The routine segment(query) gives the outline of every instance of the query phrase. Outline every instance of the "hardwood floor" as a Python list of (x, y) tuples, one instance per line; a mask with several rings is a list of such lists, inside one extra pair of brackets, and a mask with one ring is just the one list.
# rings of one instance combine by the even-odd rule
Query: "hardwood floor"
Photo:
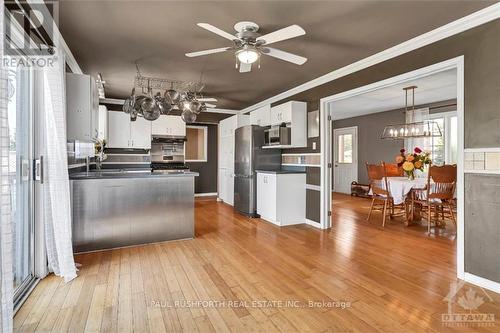
[[(372, 223), (365, 222), (367, 211), (364, 201), (336, 195), (334, 199), (335, 228), (323, 231), (304, 225), (279, 228), (258, 219), (250, 219), (234, 213), (232, 207), (210, 200), (196, 200), (196, 239), (170, 242), (78, 255), (75, 260), (83, 265), (78, 278), (67, 284), (57, 277), (50, 276), (42, 280), (15, 317), (15, 331), (64, 332), (213, 332), (465, 332), (474, 331), (497, 332), (500, 324), (497, 318), (496, 326), (483, 328), (443, 327), (440, 314), (448, 312), (448, 305), (443, 300), (455, 275), (455, 243), (446, 236), (428, 236), (416, 227), (405, 228), (393, 220), (383, 231), (378, 227), (379, 214), (374, 212)], [(478, 310), (500, 317), (500, 295), (490, 292), (491, 300), (487, 300)], [(307, 306), (310, 300), (321, 302), (314, 307)], [(206, 301), (198, 307), (188, 301)], [(277, 301), (290, 301), (285, 307)], [(454, 312), (465, 312), (457, 305)]]

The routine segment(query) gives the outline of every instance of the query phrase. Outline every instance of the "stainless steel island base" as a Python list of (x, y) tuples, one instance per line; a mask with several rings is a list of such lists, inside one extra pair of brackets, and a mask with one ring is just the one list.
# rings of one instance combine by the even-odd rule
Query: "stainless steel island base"
[(71, 180), (73, 213), (73, 248), (75, 253), (99, 250), (165, 241), (190, 238), (194, 238), (194, 177), (197, 173), (186, 173), (177, 175), (151, 176), (138, 175), (134, 177), (82, 177)]

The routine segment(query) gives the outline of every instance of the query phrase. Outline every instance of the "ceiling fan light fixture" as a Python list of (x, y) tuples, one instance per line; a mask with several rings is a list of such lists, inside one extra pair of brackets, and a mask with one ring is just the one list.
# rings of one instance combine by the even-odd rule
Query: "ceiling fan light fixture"
[(250, 64), (254, 63), (258, 60), (260, 56), (260, 52), (254, 47), (249, 45), (245, 45), (242, 49), (236, 52), (236, 55), (238, 59), (241, 63)]

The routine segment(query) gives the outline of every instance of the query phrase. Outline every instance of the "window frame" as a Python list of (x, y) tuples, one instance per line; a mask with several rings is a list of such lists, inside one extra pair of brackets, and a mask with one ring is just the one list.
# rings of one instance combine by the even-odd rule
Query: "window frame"
[[(453, 111), (450, 111), (437, 113), (429, 114), (429, 120), (433, 120), (443, 118), (444, 128), (440, 130), (442, 130), (444, 141), (444, 158), (445, 156), (444, 164), (452, 164), (451, 157), (452, 157), (451, 148), (451, 118), (459, 116), (456, 110)], [(434, 141), (432, 144), (434, 145)]]
[[(204, 163), (208, 162), (208, 126), (194, 125), (186, 125), (186, 132), (189, 128), (196, 129), (202, 129), (204, 134), (204, 159), (193, 159), (195, 160), (189, 159), (185, 159), (185, 162), (192, 163)], [(186, 145), (184, 145), (184, 154), (186, 157)], [(186, 135), (187, 137), (187, 132)]]

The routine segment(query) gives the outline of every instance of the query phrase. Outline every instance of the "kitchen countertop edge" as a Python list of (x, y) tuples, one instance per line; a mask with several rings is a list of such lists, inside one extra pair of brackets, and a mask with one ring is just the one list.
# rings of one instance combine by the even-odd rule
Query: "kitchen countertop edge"
[(305, 171), (285, 170), (255, 170), (256, 173), (260, 173), (275, 174), (303, 174), (307, 173)]

